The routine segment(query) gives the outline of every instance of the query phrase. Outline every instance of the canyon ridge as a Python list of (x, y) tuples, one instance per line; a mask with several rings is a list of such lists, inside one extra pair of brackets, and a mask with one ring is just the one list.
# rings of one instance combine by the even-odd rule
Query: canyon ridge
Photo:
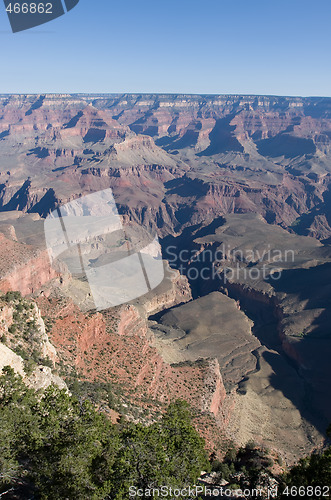
[[(28, 327), (23, 336), (16, 335), (18, 322), (37, 322), (39, 334), (33, 340), (40, 352), (27, 380), (38, 387), (52, 382), (64, 387), (82, 384), (101, 388), (111, 383), (117, 398), (107, 405), (102, 397), (98, 402), (115, 422), (123, 415), (132, 421), (153, 422), (177, 397), (188, 400), (195, 412), (195, 423), (210, 449), (221, 456), (229, 441), (242, 445), (253, 440), (274, 450), (290, 464), (323, 445), (327, 426), (331, 423), (330, 382), (331, 333), (330, 328), (331, 262), (331, 98), (215, 95), (45, 95), (0, 95), (0, 366), (3, 358), (21, 374), (32, 353)], [(112, 191), (123, 226), (141, 246), (147, 232), (158, 235), (163, 254), (164, 280), (154, 290), (125, 304), (98, 312), (91, 304), (87, 282), (64, 263), (54, 267), (49, 258), (44, 231), (45, 218), (52, 212), (72, 201), (108, 188)], [(93, 249), (83, 254), (96, 268), (104, 264), (105, 255), (112, 253), (120, 259), (129, 238), (120, 237), (113, 246), (101, 237)], [(8, 297), (18, 291), (10, 305)]]

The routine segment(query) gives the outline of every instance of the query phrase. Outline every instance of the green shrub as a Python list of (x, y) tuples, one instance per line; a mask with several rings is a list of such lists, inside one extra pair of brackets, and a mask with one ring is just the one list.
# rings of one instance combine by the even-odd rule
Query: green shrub
[(193, 426), (188, 405), (181, 401), (171, 404), (159, 422), (146, 426), (121, 421), (119, 426), (114, 425), (88, 401), (82, 401), (53, 386), (47, 388), (42, 395), (26, 387), (21, 378), (10, 367), (5, 367), (0, 378), (0, 441), (2, 448), (0, 460), (0, 494), (10, 490), (10, 498), (37, 498), (51, 500), (101, 499), (126, 500), (129, 496), (129, 487), (143, 488), (148, 486), (157, 487), (164, 485), (175, 488), (183, 488), (196, 483), (201, 471), (209, 469), (203, 441)]
[(20, 292), (16, 291), (10, 291), (5, 294), (4, 299), (7, 303), (9, 303), (22, 300), (22, 296)]

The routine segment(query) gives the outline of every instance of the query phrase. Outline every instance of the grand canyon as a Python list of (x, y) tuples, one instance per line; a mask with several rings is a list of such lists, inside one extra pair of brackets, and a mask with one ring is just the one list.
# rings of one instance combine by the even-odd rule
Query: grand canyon
[[(323, 446), (331, 419), (330, 377), (331, 339), (330, 323), (331, 267), (331, 98), (216, 95), (132, 95), (49, 94), (45, 95), (0, 95), (0, 322), (0, 366), (10, 365), (22, 374), (24, 358), (33, 351), (28, 336), (16, 335), (18, 300), (31, 304), (32, 319), (39, 325), (36, 341), (51, 365), (27, 376), (27, 383), (38, 388), (53, 382), (71, 388), (73, 383), (112, 384), (117, 395), (116, 404), (105, 410), (114, 422), (124, 414), (128, 420), (150, 423), (159, 417), (170, 402), (180, 398), (189, 402), (195, 413), (195, 425), (211, 450), (220, 456), (229, 440), (240, 447), (251, 440), (272, 450), (290, 464)], [(141, 246), (145, 231), (158, 235), (162, 250), (165, 278), (154, 290), (128, 303), (97, 312), (90, 302), (86, 282), (65, 265), (54, 267), (50, 261), (44, 235), (45, 218), (54, 210), (74, 200), (111, 188), (124, 227), (129, 228)], [(100, 249), (84, 256), (102, 264), (108, 242), (100, 241)], [(23, 298), (9, 303), (3, 298), (11, 292), (19, 292)], [(120, 255), (123, 242), (115, 250)]]

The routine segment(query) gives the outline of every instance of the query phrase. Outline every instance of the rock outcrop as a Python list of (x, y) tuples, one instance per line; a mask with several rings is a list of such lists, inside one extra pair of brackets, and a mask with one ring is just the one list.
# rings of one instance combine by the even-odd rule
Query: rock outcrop
[(24, 295), (29, 295), (40, 289), (42, 285), (57, 277), (58, 273), (51, 267), (49, 257), (46, 250), (42, 251), (37, 248), (7, 239), (1, 232), (0, 235), (0, 260), (1, 264), (0, 273), (0, 289), (2, 292), (13, 291), (19, 291)]
[(23, 378), (23, 382), (29, 387), (37, 391), (44, 390), (51, 385), (55, 385), (60, 389), (67, 389), (66, 383), (57, 375), (53, 375), (51, 368), (44, 366), (39, 366), (35, 368), (31, 374), (27, 375), (24, 368), (24, 360), (5, 345), (0, 342), (0, 375), (4, 367), (9, 366), (19, 375)]
[[(13, 292), (0, 297), (0, 334), (2, 343), (3, 353), (1, 357), (2, 368), (6, 365), (6, 361), (11, 357), (13, 363), (8, 363), (19, 373), (23, 375), (22, 368), (24, 365), (22, 355), (25, 356), (24, 362), (34, 362), (29, 367), (30, 371), (38, 362), (38, 360), (47, 360), (48, 364), (50, 361), (54, 367), (58, 360), (57, 354), (55, 348), (50, 342), (46, 330), (45, 324), (40, 311), (36, 304), (29, 300), (24, 299), (18, 292)], [(52, 374), (44, 365), (43, 369), (37, 370), (39, 380), (40, 376), (39, 371), (43, 373), (42, 379), (48, 379)], [(34, 359), (37, 355), (39, 359)], [(17, 356), (14, 351), (18, 352)]]
[[(17, 293), (0, 298), (0, 373), (5, 366), (10, 366), (18, 374), (22, 376), (25, 383), (36, 390), (44, 389), (53, 384), (57, 386), (61, 389), (67, 389), (65, 382), (57, 375), (54, 374), (49, 366), (38, 364), (38, 360), (46, 360), (54, 365), (58, 360), (56, 350), (49, 340), (41, 313), (36, 304), (30, 301), (25, 300)], [(38, 352), (39, 359), (35, 359)]]
[(209, 371), (206, 376), (205, 381), (205, 390), (202, 395), (202, 404), (204, 409), (212, 413), (217, 417), (223, 409), (223, 405), (225, 401), (226, 397), (226, 393), (222, 377), (220, 370), (219, 362), (216, 359), (208, 361)]

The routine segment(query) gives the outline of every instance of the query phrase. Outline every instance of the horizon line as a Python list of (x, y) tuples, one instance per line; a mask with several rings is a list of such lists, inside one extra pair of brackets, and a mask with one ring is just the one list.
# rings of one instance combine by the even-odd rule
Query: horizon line
[(0, 96), (39, 96), (43, 95), (48, 96), (87, 96), (123, 96), (127, 95), (142, 96), (174, 96), (207, 97), (255, 97), (278, 98), (303, 99), (331, 99), (331, 96), (321, 95), (297, 95), (275, 94), (234, 93), (206, 93), (162, 92), (12, 92), (0, 92)]

